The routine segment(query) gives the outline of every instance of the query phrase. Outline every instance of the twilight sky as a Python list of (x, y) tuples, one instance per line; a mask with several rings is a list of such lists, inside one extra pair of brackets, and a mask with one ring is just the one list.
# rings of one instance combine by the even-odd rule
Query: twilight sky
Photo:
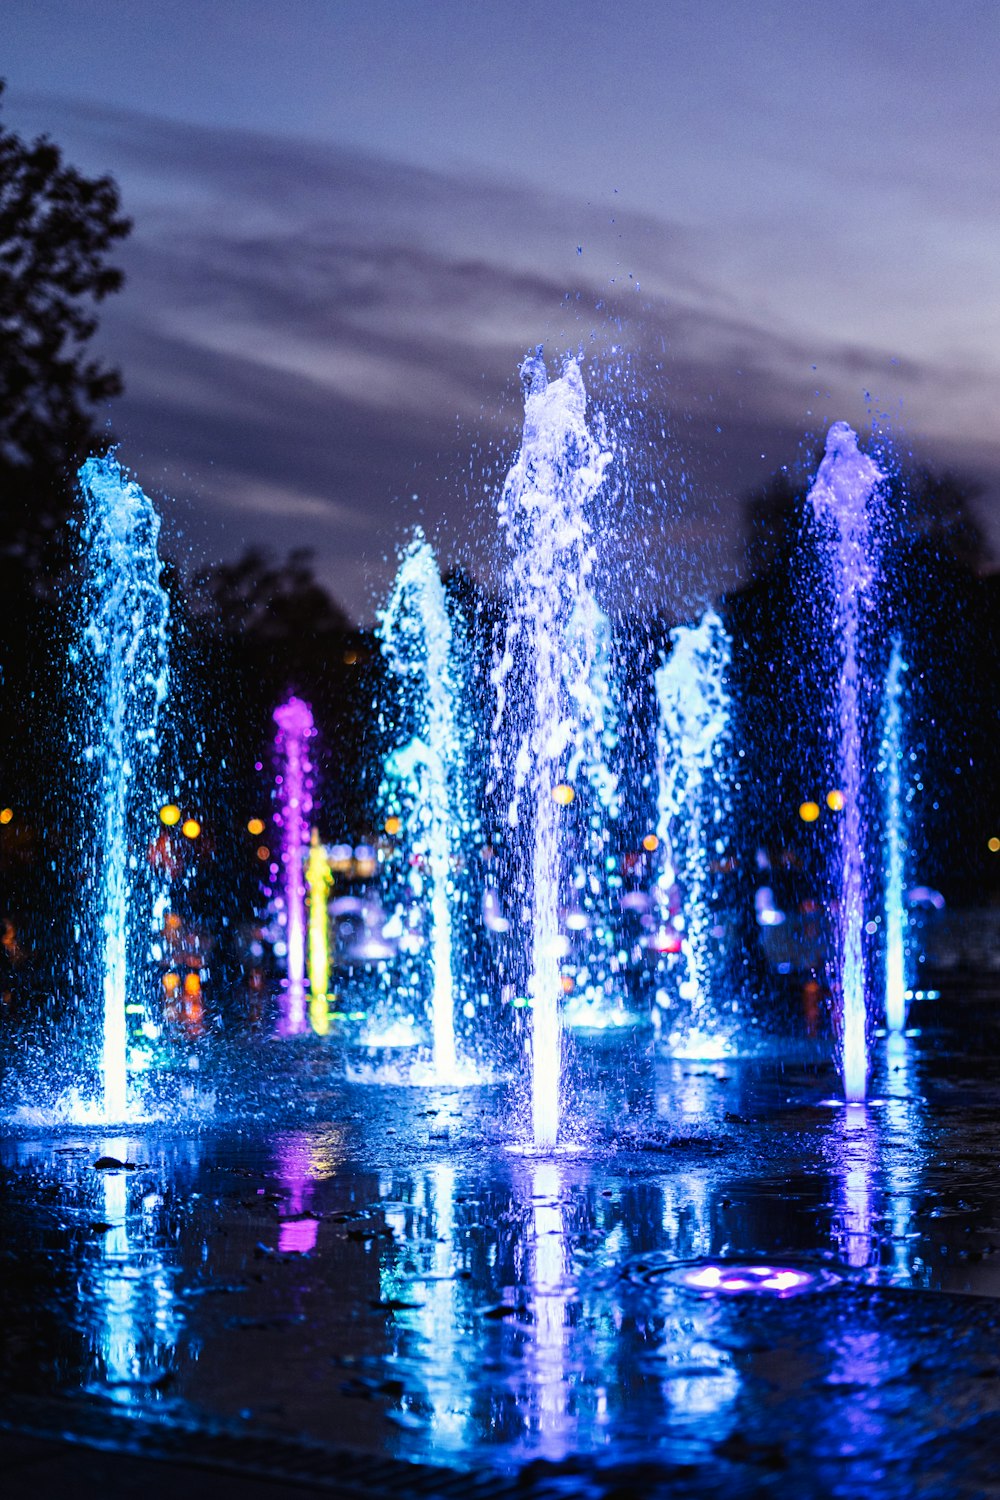
[(5, 121), (27, 135), (48, 131), (78, 166), (115, 174), (136, 227), (121, 256), (129, 281), (103, 313), (102, 348), (123, 369), (127, 395), (110, 412), (125, 458), (163, 503), (174, 548), (196, 563), (257, 545), (314, 547), (319, 575), (356, 618), (368, 621), (390, 575), (396, 543), (420, 519), (446, 554), (489, 569), (493, 498), (518, 441), (518, 360), (540, 342), (552, 357), (583, 348), (586, 379), (619, 435), (618, 473), (630, 469), (640, 505), (609, 489), (603, 520), (634, 562), (629, 584), (643, 596), (690, 600), (734, 581), (742, 553), (740, 497), (778, 465), (795, 462), (834, 418), (889, 426), (900, 451), (982, 480), (981, 516), (1000, 555), (1000, 12), (996, 0), (753, 0), (266, 0), (5, 0), (0, 72), (9, 80)]

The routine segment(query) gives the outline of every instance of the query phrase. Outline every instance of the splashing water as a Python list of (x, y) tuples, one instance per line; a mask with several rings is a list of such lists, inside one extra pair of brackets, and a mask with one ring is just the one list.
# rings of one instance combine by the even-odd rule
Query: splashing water
[(309, 847), (309, 815), (312, 809), (312, 767), (307, 744), (316, 732), (310, 706), (298, 697), (292, 696), (274, 711), (276, 760), (281, 768), (276, 778), (277, 809), (274, 820), (282, 835), (281, 859), (282, 873), (282, 916), (286, 947), (286, 975), (279, 1028), (284, 1035), (296, 1035), (307, 1029), (305, 1006), (306, 910), (305, 863)]
[(592, 635), (572, 629), (578, 611), (591, 609), (595, 549), (587, 510), (613, 457), (599, 416), (593, 436), (586, 423), (586, 393), (577, 361), (567, 361), (561, 378), (549, 382), (541, 353), (524, 361), (525, 417), (522, 445), (505, 483), (498, 511), (513, 553), (508, 572), (511, 618), (494, 676), (498, 697), (492, 747), (494, 783), (511, 788), (507, 815), (518, 864), (513, 881), (531, 923), (529, 993), (532, 1010), (531, 1059), (533, 1136), (536, 1147), (551, 1148), (556, 1142), (559, 1123), (561, 1054), (560, 959), (564, 942), (559, 926), (559, 904), (566, 863), (563, 787), (567, 762), (581, 741), (581, 704), (592, 673)]
[(885, 831), (884, 856), (884, 882), (886, 967), (885, 984), (886, 1024), (891, 1032), (901, 1032), (906, 1024), (907, 961), (906, 942), (907, 917), (905, 899), (907, 841), (902, 769), (904, 760), (903, 675), (907, 669), (898, 638), (893, 644), (884, 690), (883, 731), (879, 767), (883, 784), (883, 811)]
[(859, 450), (856, 433), (845, 423), (835, 423), (828, 432), (825, 453), (808, 498), (828, 546), (826, 558), (839, 666), (835, 730), (837, 774), (844, 807), (837, 824), (837, 900), (835, 920), (835, 956), (831, 968), (831, 987), (840, 1021), (841, 1067), (846, 1098), (851, 1103), (865, 1100), (868, 1066), (865, 946), (866, 895), (864, 750), (868, 707), (865, 686), (865, 624), (874, 607), (878, 572), (875, 560), (877, 490), (884, 476), (873, 460)]
[(378, 620), (383, 652), (396, 678), (415, 731), (409, 742), (391, 753), (386, 763), (386, 790), (390, 786), (402, 815), (404, 839), (413, 861), (408, 879), (409, 895), (421, 897), (426, 876), (429, 918), (430, 1004), (434, 1074), (438, 1082), (456, 1081), (458, 1072), (455, 1032), (456, 992), (458, 988), (455, 915), (461, 904), (456, 875), (463, 831), (469, 831), (465, 802), (465, 745), (460, 713), (460, 674), (448, 604), (433, 550), (419, 529), (402, 554), (392, 594)]
[(84, 775), (90, 785), (83, 805), (97, 809), (98, 824), (85, 828), (87, 884), (91, 897), (80, 936), (84, 942), (84, 983), (89, 991), (104, 993), (101, 1065), (104, 1120), (118, 1122), (128, 1118), (128, 1003), (141, 1000), (162, 898), (145, 852), (155, 830), (155, 771), (159, 748), (157, 719), (168, 690), (168, 597), (160, 585), (159, 518), (151, 502), (111, 456), (89, 459), (78, 472), (85, 507), (81, 535), (83, 568), (82, 627), (72, 660), (80, 678)]
[[(680, 931), (680, 963), (672, 987), (663, 987), (657, 997), (672, 1044), (681, 1047), (705, 1031), (713, 978), (711, 862), (724, 854), (726, 816), (729, 806), (730, 766), (729, 762), (730, 700), (727, 683), (731, 657), (731, 640), (718, 614), (709, 609), (697, 625), (679, 627), (671, 632), (672, 652), (655, 674), (658, 720), (656, 743), (657, 803), (657, 835), (663, 855), (656, 891), (664, 950), (673, 934)], [(672, 896), (675, 886), (680, 894), (680, 911), (672, 915)]]

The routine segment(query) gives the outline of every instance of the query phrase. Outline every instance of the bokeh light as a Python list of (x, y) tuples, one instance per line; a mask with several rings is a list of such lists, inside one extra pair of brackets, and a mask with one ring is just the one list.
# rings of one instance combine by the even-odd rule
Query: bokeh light
[(161, 823), (170, 828), (180, 822), (181, 816), (180, 808), (176, 804), (170, 803), (161, 807), (159, 815)]
[(819, 805), (813, 801), (805, 801), (800, 806), (798, 810), (799, 816), (802, 821), (806, 823), (812, 823), (818, 820), (820, 813)]

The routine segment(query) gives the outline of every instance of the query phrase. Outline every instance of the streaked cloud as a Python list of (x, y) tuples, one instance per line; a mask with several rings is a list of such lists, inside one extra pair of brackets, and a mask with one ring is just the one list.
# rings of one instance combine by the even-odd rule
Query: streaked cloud
[(740, 496), (840, 416), (862, 424), (871, 409), (926, 458), (971, 467), (990, 485), (991, 519), (1000, 490), (1000, 446), (988, 422), (1000, 399), (1000, 366), (957, 353), (928, 356), (856, 337), (856, 307), (841, 338), (835, 306), (823, 318), (782, 312), (780, 279), (753, 282), (746, 268), (764, 261), (775, 227), (736, 222), (711, 237), (688, 227), (462, 171), (435, 171), (323, 145), (49, 100), (23, 106), (87, 168), (111, 168), (120, 179), (137, 227), (124, 256), (129, 285), (106, 310), (101, 338), (126, 377), (126, 396), (112, 414), (127, 459), (147, 483), (173, 495), (168, 520), (195, 551), (231, 555), (247, 543), (314, 546), (321, 576), (352, 613), (366, 619), (388, 579), (395, 542), (418, 517), (438, 535), (445, 555), (489, 567), (491, 494), (516, 446), (519, 404), (516, 368), (526, 349), (543, 342), (554, 356), (582, 347), (596, 399), (608, 403), (624, 454), (632, 454), (635, 495), (608, 523), (618, 530), (617, 550), (643, 560), (641, 591), (672, 599), (710, 591), (732, 580), (741, 559)]

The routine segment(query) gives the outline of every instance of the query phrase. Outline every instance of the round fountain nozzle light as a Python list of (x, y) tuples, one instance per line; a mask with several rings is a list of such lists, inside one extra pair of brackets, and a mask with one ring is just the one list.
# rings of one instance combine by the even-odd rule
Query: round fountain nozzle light
[(684, 1290), (704, 1296), (765, 1296), (783, 1298), (821, 1290), (835, 1283), (839, 1278), (828, 1271), (800, 1266), (792, 1267), (768, 1263), (704, 1262), (696, 1265), (680, 1266), (667, 1273), (666, 1279)]

